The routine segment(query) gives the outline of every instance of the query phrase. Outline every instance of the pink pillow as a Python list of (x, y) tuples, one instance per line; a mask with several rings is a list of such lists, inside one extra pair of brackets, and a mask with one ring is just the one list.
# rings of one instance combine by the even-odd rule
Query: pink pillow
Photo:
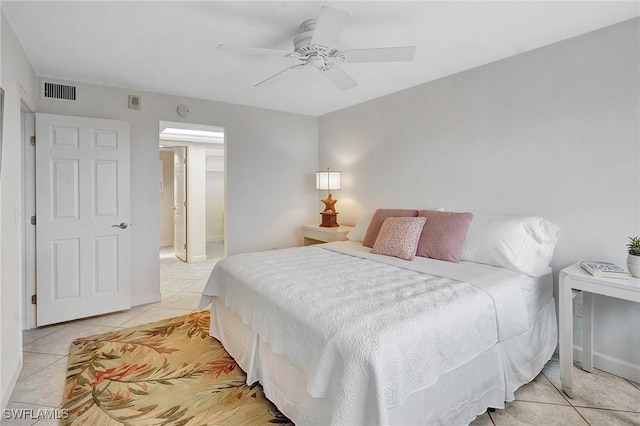
[(392, 256), (407, 260), (414, 260), (419, 239), (426, 221), (425, 217), (390, 217), (385, 220), (382, 225), (379, 233), (370, 253)]
[(417, 248), (416, 256), (426, 257), (453, 262), (458, 262), (463, 247), (469, 224), (473, 216), (471, 213), (461, 213), (427, 210), (420, 210), (419, 217), (426, 217), (426, 223), (423, 229)]
[(418, 217), (418, 210), (400, 209), (377, 209), (372, 217), (368, 228), (364, 238), (362, 241), (362, 245), (366, 247), (373, 247), (384, 221), (388, 218), (393, 217)]

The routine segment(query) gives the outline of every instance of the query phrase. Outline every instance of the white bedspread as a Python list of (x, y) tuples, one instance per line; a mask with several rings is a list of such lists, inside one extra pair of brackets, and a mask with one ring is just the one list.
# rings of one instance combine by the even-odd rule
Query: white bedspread
[(395, 266), (441, 277), (446, 277), (469, 283), (484, 290), (493, 298), (498, 320), (499, 341), (504, 341), (522, 333), (530, 327), (525, 299), (520, 287), (513, 284), (520, 282), (524, 274), (489, 265), (470, 262), (462, 262), (456, 263), (421, 257), (416, 257), (412, 262), (389, 256), (371, 254), (370, 249), (357, 243), (349, 242), (335, 242), (321, 245), (326, 249), (369, 259)]
[[(202, 308), (216, 295), (279, 354), (287, 358), (304, 373), (309, 394), (315, 397), (326, 397), (336, 401), (334, 418), (345, 424), (363, 418), (364, 411), (376, 409), (379, 423), (386, 423), (387, 409), (400, 405), (407, 396), (432, 384), (443, 373), (458, 367), (498, 342), (499, 313), (517, 310), (522, 297), (517, 290), (508, 290), (503, 295), (488, 273), (472, 284), (411, 269), (422, 262), (397, 261), (339, 244), (324, 245), (237, 255), (218, 261), (203, 292)], [(515, 321), (510, 316), (501, 329), (501, 334), (517, 334), (520, 322), (526, 323), (526, 309), (522, 309), (524, 320)]]

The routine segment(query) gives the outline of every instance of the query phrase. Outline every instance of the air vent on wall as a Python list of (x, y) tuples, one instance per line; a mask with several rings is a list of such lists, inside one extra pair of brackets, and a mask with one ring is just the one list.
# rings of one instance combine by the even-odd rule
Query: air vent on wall
[(42, 81), (41, 90), (42, 95), (43, 99), (54, 100), (60, 100), (74, 102), (78, 101), (77, 97), (78, 91), (77, 87), (72, 85), (62, 84), (49, 81)]

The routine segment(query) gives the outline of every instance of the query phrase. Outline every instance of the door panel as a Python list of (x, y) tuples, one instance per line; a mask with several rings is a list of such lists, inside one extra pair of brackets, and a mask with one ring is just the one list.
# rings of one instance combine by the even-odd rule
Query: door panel
[(117, 291), (118, 277), (118, 236), (106, 236), (102, 237), (97, 237), (93, 239), (94, 249), (93, 251), (94, 255), (93, 264), (94, 264), (96, 287), (96, 293), (107, 293)]
[(51, 221), (61, 220), (68, 218), (79, 220), (79, 194), (80, 190), (79, 185), (79, 160), (71, 159), (51, 159), (51, 185), (50, 189), (52, 206), (51, 213)]
[(117, 161), (109, 160), (107, 161), (94, 161), (93, 166), (93, 178), (94, 186), (93, 190), (95, 195), (93, 206), (93, 213), (94, 217), (107, 217), (116, 218), (118, 209), (118, 174)]
[(50, 278), (54, 292), (53, 293), (54, 299), (60, 300), (67, 299), (76, 299), (80, 297), (80, 240), (76, 238), (71, 239), (59, 239), (51, 241), (52, 248), (51, 259), (51, 276)]
[(120, 121), (44, 114), (36, 114), (36, 211), (37, 291), (36, 322), (38, 326), (126, 309), (130, 307), (130, 229), (113, 226), (129, 222), (130, 214), (129, 123)]

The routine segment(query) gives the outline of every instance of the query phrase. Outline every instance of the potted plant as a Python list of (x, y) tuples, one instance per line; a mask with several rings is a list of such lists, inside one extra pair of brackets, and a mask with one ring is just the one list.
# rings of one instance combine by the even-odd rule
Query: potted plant
[(629, 242), (627, 245), (628, 249), (627, 266), (630, 273), (635, 277), (640, 277), (640, 237), (629, 237)]

